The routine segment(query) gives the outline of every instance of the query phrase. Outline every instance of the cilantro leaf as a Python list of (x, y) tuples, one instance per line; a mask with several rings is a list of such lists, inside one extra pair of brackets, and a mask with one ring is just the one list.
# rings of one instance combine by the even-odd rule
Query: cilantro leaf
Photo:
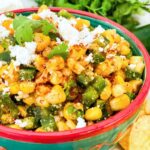
[(34, 34), (33, 36), (34, 31), (38, 29), (39, 31), (40, 29), (42, 33), (46, 35), (48, 35), (49, 32), (53, 32), (55, 33), (57, 31), (54, 25), (45, 20), (31, 20), (24, 16), (22, 16), (20, 15), (15, 18), (13, 22), (13, 26), (15, 31), (15, 38), (18, 43), (21, 44), (25, 42), (31, 42), (33, 40)]
[(51, 51), (49, 55), (48, 56), (49, 59), (53, 57), (54, 56), (58, 55), (64, 58), (65, 60), (67, 58), (68, 54), (68, 45), (64, 43), (63, 43), (59, 45), (54, 47)]
[(15, 37), (17, 42), (20, 44), (25, 42), (29, 42), (33, 41), (33, 31), (30, 24), (25, 24), (23, 25), (18, 28), (17, 29), (15, 33)]
[(51, 23), (52, 24), (48, 23), (49, 22), (45, 20), (41, 20), (42, 28), (42, 30), (43, 34), (48, 35), (49, 32), (54, 32), (55, 34), (57, 30), (56, 30), (55, 26)]
[(11, 58), (10, 56), (10, 52), (8, 51), (3, 51), (5, 52), (0, 53), (0, 61), (10, 62)]
[(13, 25), (15, 32), (15, 37), (16, 41), (20, 44), (24, 42), (31, 42), (33, 39), (33, 31), (30, 23), (30, 19), (26, 18), (28, 17), (23, 16), (19, 15), (21, 16), (18, 16), (14, 19), (13, 24)]
[(49, 32), (53, 32), (53, 33), (57, 32), (56, 28), (55, 27), (52, 23), (50, 23), (46, 20), (31, 20), (32, 28), (34, 30), (39, 29), (37, 30), (42, 29), (40, 30), (44, 33), (42, 34), (48, 35)]
[(20, 15), (16, 17), (13, 22), (13, 27), (15, 30), (22, 25), (30, 22), (30, 18), (29, 20), (27, 17)]

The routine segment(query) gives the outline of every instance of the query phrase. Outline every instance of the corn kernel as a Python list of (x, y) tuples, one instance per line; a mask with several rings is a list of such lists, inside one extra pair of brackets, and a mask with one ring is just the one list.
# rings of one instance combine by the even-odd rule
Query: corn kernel
[(117, 97), (125, 93), (126, 91), (125, 86), (124, 86), (121, 84), (115, 84), (117, 85), (113, 85), (112, 88), (112, 95), (115, 97)]
[(4, 50), (3, 46), (1, 44), (0, 46), (0, 52), (1, 54)]
[(26, 117), (27, 116), (27, 112), (25, 107), (23, 106), (18, 106), (18, 109), (22, 117)]
[(30, 106), (35, 103), (35, 97), (34, 96), (30, 96), (28, 97), (23, 99), (23, 102), (28, 105)]
[(16, 94), (20, 91), (20, 87), (18, 82), (13, 82), (15, 83), (11, 83), (9, 86), (11, 95), (12, 94)]
[(20, 91), (22, 91), (24, 93), (28, 94), (34, 92), (35, 88), (35, 83), (34, 82), (30, 82), (24, 81), (25, 82), (21, 82), (20, 85)]
[(57, 121), (57, 126), (59, 131), (62, 131), (69, 130), (69, 128), (64, 121), (59, 121), (58, 123)]
[(103, 90), (100, 95), (100, 98), (103, 100), (108, 100), (111, 95), (112, 91), (110, 86), (106, 86)]
[(102, 112), (100, 108), (96, 107), (91, 107), (93, 108), (89, 108), (85, 113), (85, 119), (91, 121), (97, 120), (101, 118), (102, 116)]
[(51, 92), (46, 95), (45, 98), (50, 104), (59, 104), (65, 101), (66, 100), (66, 96), (64, 91), (62, 87), (60, 85), (56, 85), (52, 88)]
[(37, 97), (35, 101), (35, 105), (42, 107), (48, 107), (49, 105), (48, 101), (44, 98), (42, 97)]
[(71, 129), (75, 129), (76, 127), (75, 123), (71, 120), (67, 120), (66, 123), (67, 126)]
[(77, 30), (82, 30), (84, 26), (89, 27), (90, 26), (90, 22), (89, 21), (84, 19), (78, 18), (77, 20), (76, 18), (76, 23), (75, 28), (79, 29)]
[(130, 102), (130, 98), (125, 94), (124, 94), (120, 96), (115, 98), (110, 101), (110, 106), (113, 111), (119, 111), (124, 109), (129, 106)]

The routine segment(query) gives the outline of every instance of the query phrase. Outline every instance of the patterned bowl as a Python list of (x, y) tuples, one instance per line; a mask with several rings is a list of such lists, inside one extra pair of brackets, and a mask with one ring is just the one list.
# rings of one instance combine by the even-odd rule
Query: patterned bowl
[[(130, 43), (133, 50), (133, 54), (138, 55), (143, 55), (146, 66), (144, 77), (144, 83), (138, 95), (135, 99), (130, 105), (129, 107), (113, 116), (108, 119), (96, 124), (86, 127), (79, 129), (72, 130), (60, 132), (44, 133), (39, 133), (31, 131), (26, 131), (9, 128), (5, 126), (0, 126), (0, 146), (4, 147), (9, 150), (46, 150), (50, 149), (53, 150), (57, 149), (66, 150), (71, 150), (75, 149), (84, 150), (90, 149), (91, 150), (107, 150), (121, 138), (124, 133), (130, 126), (133, 122), (136, 117), (138, 116), (140, 108), (148, 91), (150, 83), (150, 68), (149, 66), (150, 62), (149, 55), (144, 47), (140, 41), (130, 32), (126, 29), (120, 25), (108, 19), (94, 14), (81, 11), (77, 10), (67, 9), (68, 11), (72, 13), (76, 16), (86, 19), (90, 21), (92, 26), (100, 25), (106, 29), (113, 28), (111, 29), (116, 29), (117, 33), (123, 37)], [(32, 13), (37, 11), (37, 8), (32, 8), (28, 9), (15, 10), (14, 12), (23, 14), (24, 15), (28, 15)], [(52, 11), (57, 12), (61, 9), (59, 8), (51, 8)]]

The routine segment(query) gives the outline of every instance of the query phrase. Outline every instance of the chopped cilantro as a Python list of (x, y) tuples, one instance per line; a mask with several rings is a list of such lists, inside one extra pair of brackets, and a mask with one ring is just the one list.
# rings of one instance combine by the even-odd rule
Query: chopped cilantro
[(49, 32), (56, 32), (56, 29), (54, 25), (45, 20), (32, 20), (27, 18), (27, 17), (20, 15), (15, 18), (13, 22), (13, 26), (15, 31), (15, 38), (18, 43), (21, 44), (25, 42), (30, 42), (32, 41), (34, 36), (33, 34), (36, 29), (40, 30), (44, 33), (42, 34), (48, 35)]
[(63, 43), (59, 45), (54, 47), (51, 51), (49, 55), (48, 56), (49, 59), (53, 57), (54, 56), (58, 55), (64, 58), (65, 60), (67, 58), (68, 54), (68, 45), (64, 43)]
[(5, 51), (1, 53), (0, 54), (0, 61), (10, 62), (11, 58), (10, 57), (10, 52), (9, 51)]

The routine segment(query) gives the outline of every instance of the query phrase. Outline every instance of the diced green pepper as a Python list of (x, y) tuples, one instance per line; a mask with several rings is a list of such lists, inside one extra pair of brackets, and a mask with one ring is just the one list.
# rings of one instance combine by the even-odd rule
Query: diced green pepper
[(16, 42), (14, 37), (12, 36), (10, 36), (6, 38), (1, 41), (0, 40), (0, 45), (2, 45), (2, 47), (6, 50), (8, 50), (8, 47), (11, 45), (15, 45)]
[(10, 56), (10, 52), (8, 51), (3, 51), (5, 52), (0, 53), (0, 61), (10, 62), (11, 58)]
[(105, 57), (100, 53), (97, 53), (93, 54), (93, 59), (95, 64), (99, 64), (99, 63), (104, 61), (105, 59)]
[(42, 110), (40, 107), (36, 106), (30, 106), (27, 110), (28, 115), (31, 116), (35, 117), (35, 123), (38, 127), (40, 124), (40, 119), (43, 117), (48, 116), (49, 112), (47, 111), (48, 110), (43, 108)]
[(102, 100), (97, 100), (96, 105), (98, 107), (102, 110), (104, 109), (105, 105), (106, 102)]
[(76, 115), (77, 113), (77, 117), (83, 117), (84, 116), (84, 112), (81, 110), (77, 110)]
[(71, 114), (75, 113), (77, 109), (72, 105), (69, 105), (67, 108), (68, 115), (69, 114)]
[(65, 82), (64, 89), (66, 95), (66, 99), (70, 101), (74, 100), (78, 95), (78, 88), (76, 82), (73, 80), (69, 80), (66, 84)]
[(132, 51), (130, 51), (130, 53), (126, 55), (126, 58), (129, 59), (130, 59), (130, 58), (132, 55)]
[(13, 18), (15, 17), (15, 13), (13, 12), (7, 12), (4, 14), (8, 17)]
[(97, 91), (96, 91), (94, 87), (90, 86), (89, 86), (82, 95), (82, 99), (85, 106), (89, 107), (96, 102), (96, 100), (99, 96)]
[(1, 116), (3, 114), (10, 114), (14, 119), (18, 117), (19, 113), (17, 106), (15, 104), (10, 97), (9, 94), (3, 94), (5, 95), (1, 94), (0, 95), (0, 112)]
[(85, 87), (86, 87), (90, 84), (93, 79), (85, 74), (83, 72), (81, 75), (80, 73), (77, 77), (77, 82), (80, 86)]
[(53, 105), (50, 105), (48, 108), (49, 112), (53, 115), (57, 115), (59, 111), (62, 107), (62, 105), (60, 104), (55, 105), (57, 104)]
[(132, 100), (137, 96), (133, 93), (129, 92), (125, 93), (129, 96), (130, 100)]
[(103, 77), (99, 76), (97, 76), (94, 80), (92, 85), (99, 93), (102, 92), (102, 91), (106, 85), (105, 79)]
[(128, 68), (126, 68), (125, 73), (127, 81), (128, 80), (132, 80), (136, 79), (141, 78), (142, 74), (139, 73), (134, 71), (135, 70), (132, 70)]
[(43, 117), (40, 121), (42, 126), (44, 130), (49, 131), (56, 131), (57, 130), (57, 126), (54, 118), (52, 115), (47, 115), (49, 116)]
[(29, 67), (27, 68), (21, 69), (19, 70), (19, 74), (20, 80), (30, 80), (34, 79), (36, 73), (36, 69), (32, 67), (33, 68)]
[(58, 12), (58, 16), (61, 16), (65, 18), (69, 19), (73, 17), (73, 15), (67, 11), (63, 9)]
[(34, 129), (36, 127), (35, 118), (36, 117), (27, 117), (23, 119), (21, 119), (22, 123), (26, 124), (24, 127), (24, 129), (30, 130), (28, 129)]
[(29, 115), (32, 116), (35, 118), (34, 126), (37, 127), (42, 126), (42, 128), (46, 131), (56, 131), (57, 129), (57, 128), (54, 118), (50, 113), (49, 109), (47, 108), (43, 108), (35, 106), (30, 106), (30, 108), (28, 108), (27, 112), (31, 114)]

